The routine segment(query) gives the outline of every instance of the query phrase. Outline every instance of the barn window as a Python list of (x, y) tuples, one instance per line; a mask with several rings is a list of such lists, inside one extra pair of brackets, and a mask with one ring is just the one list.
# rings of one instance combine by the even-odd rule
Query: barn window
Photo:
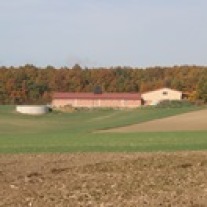
[(164, 90), (163, 95), (168, 95), (168, 93), (169, 92), (165, 91)]

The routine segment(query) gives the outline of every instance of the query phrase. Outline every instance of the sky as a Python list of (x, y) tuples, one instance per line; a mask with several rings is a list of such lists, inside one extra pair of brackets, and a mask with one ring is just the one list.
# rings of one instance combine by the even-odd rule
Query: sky
[(166, 66), (181, 65), (207, 65), (207, 11), (207, 0), (95, 0), (0, 0), (0, 65), (11, 66), (16, 66), (28, 64), (32, 64), (44, 67), (48, 65), (52, 65), (57, 67), (68, 66), (72, 66), (77, 63), (82, 66), (93, 67), (127, 66), (136, 67)]

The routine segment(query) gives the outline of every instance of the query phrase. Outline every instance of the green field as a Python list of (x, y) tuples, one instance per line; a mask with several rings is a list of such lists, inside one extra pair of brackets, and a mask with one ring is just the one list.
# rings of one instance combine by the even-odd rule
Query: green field
[(133, 110), (102, 110), (84, 111), (72, 113), (67, 113), (55, 112), (42, 116), (36, 116), (20, 115), (15, 112), (14, 107), (8, 106), (0, 106), (0, 153), (51, 152), (124, 152), (147, 151), (165, 151), (188, 150), (203, 150), (207, 149), (207, 131), (183, 132), (161, 132), (123, 133), (94, 133), (100, 129), (106, 129), (119, 126), (123, 126), (161, 118), (200, 109), (195, 107), (167, 108), (145, 108)]

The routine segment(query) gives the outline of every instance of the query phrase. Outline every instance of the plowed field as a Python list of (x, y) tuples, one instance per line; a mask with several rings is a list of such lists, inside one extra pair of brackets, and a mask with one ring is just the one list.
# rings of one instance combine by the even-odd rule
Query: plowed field
[(177, 153), (141, 153), (121, 154), (105, 153), (59, 154), (19, 155), (0, 155), (0, 206), (5, 207), (55, 207), (73, 207), (80, 206), (103, 207), (107, 206), (132, 207), (168, 206), (179, 207), (183, 206), (192, 207), (202, 207), (207, 206), (207, 152), (181, 152)]
[(106, 131), (111, 132), (147, 132), (152, 131), (150, 132), (170, 131), (190, 131), (203, 130), (207, 130), (207, 110), (201, 110), (199, 111), (191, 112), (166, 118), (155, 120), (150, 121), (143, 123), (128, 126), (124, 127), (116, 128), (109, 130)]

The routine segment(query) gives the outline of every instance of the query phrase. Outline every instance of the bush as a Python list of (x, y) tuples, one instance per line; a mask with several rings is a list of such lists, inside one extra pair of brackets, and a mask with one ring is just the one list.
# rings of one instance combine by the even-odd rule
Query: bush
[(163, 100), (165, 101), (160, 101), (162, 102), (158, 103), (157, 107), (166, 108), (172, 108), (187, 107), (195, 105), (191, 102), (187, 100)]
[(200, 106), (204, 106), (205, 105), (205, 101), (200, 99), (197, 100), (196, 99), (193, 103), (195, 104), (193, 105)]
[(59, 111), (67, 113), (72, 113), (76, 111), (76, 109), (70, 105), (68, 105), (64, 106), (55, 108), (52, 109), (55, 111)]

